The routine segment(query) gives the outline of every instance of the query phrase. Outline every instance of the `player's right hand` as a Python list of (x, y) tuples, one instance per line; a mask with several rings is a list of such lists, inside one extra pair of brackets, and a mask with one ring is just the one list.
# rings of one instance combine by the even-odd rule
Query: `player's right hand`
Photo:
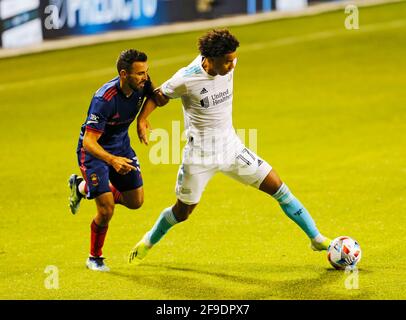
[(144, 119), (138, 119), (137, 124), (137, 131), (140, 142), (146, 144), (144, 145), (148, 145), (148, 135), (150, 130), (152, 129), (150, 124), (148, 120)]
[(116, 158), (115, 156), (111, 162), (111, 164), (113, 167), (119, 174), (124, 175), (131, 171), (132, 170), (137, 170), (137, 168), (129, 164), (133, 162), (133, 160), (123, 157), (119, 157), (117, 156)]

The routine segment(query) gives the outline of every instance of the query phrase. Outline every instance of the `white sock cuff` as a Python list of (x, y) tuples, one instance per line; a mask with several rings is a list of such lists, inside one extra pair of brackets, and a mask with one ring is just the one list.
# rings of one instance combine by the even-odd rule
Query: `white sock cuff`
[(82, 195), (86, 195), (85, 189), (86, 181), (84, 180), (80, 182), (78, 186), (78, 190)]
[(148, 232), (144, 235), (143, 240), (147, 247), (151, 248), (153, 246), (151, 242), (150, 241), (150, 232)]
[(178, 223), (174, 214), (171, 207), (165, 209), (163, 214), (166, 220), (169, 224), (174, 225)]
[(283, 183), (275, 194), (271, 195), (281, 204), (287, 204), (292, 201), (295, 197), (294, 196), (291, 192), (288, 187), (285, 183)]
[(312, 239), (314, 241), (318, 243), (321, 243), (325, 241), (326, 237), (324, 237), (320, 232), (317, 236)]

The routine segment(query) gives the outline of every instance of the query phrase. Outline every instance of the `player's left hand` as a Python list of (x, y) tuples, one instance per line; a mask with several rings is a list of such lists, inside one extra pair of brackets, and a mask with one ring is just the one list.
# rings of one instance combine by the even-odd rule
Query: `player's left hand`
[(146, 144), (144, 145), (148, 145), (148, 135), (152, 128), (148, 120), (144, 119), (138, 119), (137, 124), (137, 131), (140, 142)]

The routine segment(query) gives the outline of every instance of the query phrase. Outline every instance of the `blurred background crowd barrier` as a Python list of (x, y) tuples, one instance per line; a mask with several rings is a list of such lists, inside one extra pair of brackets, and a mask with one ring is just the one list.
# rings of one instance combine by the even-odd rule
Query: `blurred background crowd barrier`
[(91, 35), (100, 34), (115, 30), (143, 29), (147, 27), (171, 24), (179, 22), (186, 22), (207, 20), (237, 15), (253, 15), (259, 13), (271, 11), (294, 11), (303, 9), (312, 4), (329, 1), (295, 0), (0, 0), (0, 48), (21, 48), (39, 44), (45, 40), (82, 35)]

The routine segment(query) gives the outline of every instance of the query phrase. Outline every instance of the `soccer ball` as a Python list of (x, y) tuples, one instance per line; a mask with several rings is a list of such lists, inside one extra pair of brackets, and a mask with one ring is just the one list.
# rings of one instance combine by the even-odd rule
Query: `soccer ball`
[(347, 236), (341, 236), (334, 239), (331, 243), (327, 251), (327, 256), (328, 260), (335, 269), (342, 270), (348, 268), (354, 268), (361, 259), (361, 250), (360, 246), (357, 241)]

